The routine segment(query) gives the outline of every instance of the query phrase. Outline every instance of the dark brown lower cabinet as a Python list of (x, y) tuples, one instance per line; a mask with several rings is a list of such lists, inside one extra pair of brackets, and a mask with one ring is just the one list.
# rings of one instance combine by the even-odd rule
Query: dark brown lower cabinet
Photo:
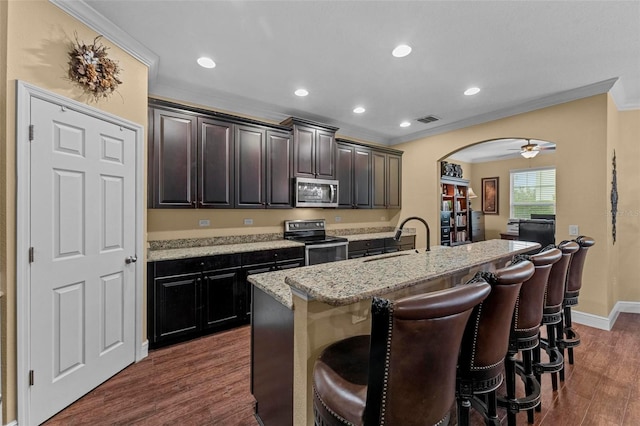
[(407, 236), (402, 236), (399, 241), (394, 241), (393, 238), (367, 239), (367, 240), (353, 241), (349, 243), (348, 254), (349, 259), (370, 256), (399, 251), (410, 250), (415, 248), (415, 235), (409, 235)]
[(304, 266), (304, 246), (224, 255), (153, 262), (148, 262), (148, 302), (147, 306), (148, 318), (148, 337), (151, 349), (179, 342), (203, 335), (249, 323), (251, 312), (251, 287), (246, 278), (252, 274)]
[(239, 268), (235, 268), (230, 270), (210, 271), (203, 274), (201, 290), (203, 325), (203, 331), (214, 330), (219, 329), (228, 324), (235, 324), (243, 322), (246, 317), (243, 310), (245, 296), (243, 293), (243, 284), (241, 280), (241, 272)]
[(205, 334), (248, 323), (248, 319), (243, 312), (244, 283), (241, 279), (240, 255), (221, 256), (152, 262), (148, 263), (148, 336), (150, 349), (182, 341)]

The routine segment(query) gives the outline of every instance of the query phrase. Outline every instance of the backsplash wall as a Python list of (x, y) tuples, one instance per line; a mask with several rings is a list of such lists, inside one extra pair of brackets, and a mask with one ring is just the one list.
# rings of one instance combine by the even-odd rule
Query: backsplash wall
[[(282, 233), (284, 220), (305, 219), (325, 219), (329, 230), (357, 228), (372, 228), (389, 226), (394, 227), (399, 219), (400, 210), (374, 209), (348, 209), (295, 208), (266, 210), (256, 209), (147, 209), (147, 240), (151, 241), (190, 238), (200, 238), (224, 236), (257, 234)], [(200, 220), (209, 220), (211, 226), (205, 227), (199, 227)], [(244, 225), (246, 219), (252, 219), (252, 225)]]

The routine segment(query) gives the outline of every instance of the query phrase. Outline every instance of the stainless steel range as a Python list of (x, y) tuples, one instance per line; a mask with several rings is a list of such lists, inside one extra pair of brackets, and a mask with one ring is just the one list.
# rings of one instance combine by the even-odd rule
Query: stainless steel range
[(295, 220), (285, 221), (285, 225), (284, 238), (305, 243), (305, 265), (311, 265), (343, 260), (346, 260), (348, 256), (348, 240), (345, 238), (326, 235), (325, 219), (316, 219), (312, 220)]

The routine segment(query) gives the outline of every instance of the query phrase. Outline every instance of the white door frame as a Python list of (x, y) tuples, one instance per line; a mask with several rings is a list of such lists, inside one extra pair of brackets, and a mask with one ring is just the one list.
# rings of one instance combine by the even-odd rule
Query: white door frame
[(100, 119), (131, 130), (135, 133), (136, 154), (135, 191), (136, 195), (135, 214), (135, 251), (139, 261), (135, 265), (134, 277), (135, 281), (135, 358), (136, 362), (147, 356), (148, 350), (148, 341), (142, 342), (143, 274), (146, 257), (143, 240), (145, 235), (143, 225), (145, 204), (144, 187), (144, 127), (111, 114), (18, 80), (16, 88), (16, 181), (16, 305), (17, 339), (17, 423), (29, 424), (28, 372), (30, 368), (30, 344), (29, 325), (30, 311), (28, 290), (30, 286), (30, 271), (28, 258), (30, 227), (30, 161), (29, 148), (30, 98), (37, 98), (60, 105), (83, 114)]

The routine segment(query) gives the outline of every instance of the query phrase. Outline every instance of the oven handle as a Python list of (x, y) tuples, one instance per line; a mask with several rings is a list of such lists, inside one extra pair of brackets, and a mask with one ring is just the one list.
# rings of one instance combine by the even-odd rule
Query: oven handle
[(346, 246), (349, 244), (347, 240), (346, 242), (333, 242), (321, 244), (318, 244), (306, 245), (306, 250), (317, 248), (326, 248), (335, 247)]

